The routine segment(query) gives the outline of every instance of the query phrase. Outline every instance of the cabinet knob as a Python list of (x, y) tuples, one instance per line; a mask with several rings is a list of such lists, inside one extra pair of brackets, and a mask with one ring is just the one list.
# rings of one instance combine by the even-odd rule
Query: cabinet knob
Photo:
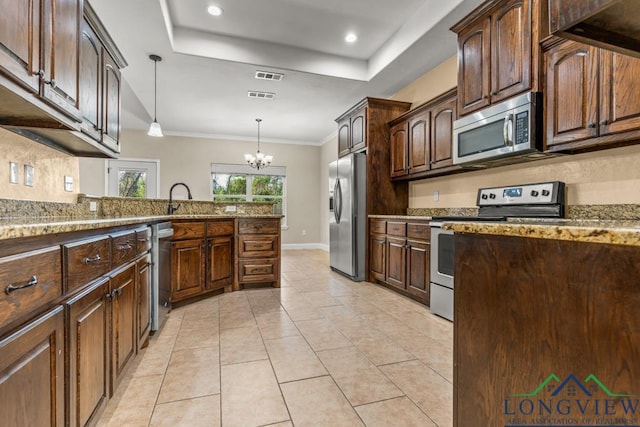
[(587, 127), (590, 128), (595, 128), (596, 126), (596, 124), (592, 122), (590, 123), (588, 123)]
[(602, 125), (607, 125), (609, 124), (609, 120), (605, 120), (607, 119), (600, 121), (599, 124)]

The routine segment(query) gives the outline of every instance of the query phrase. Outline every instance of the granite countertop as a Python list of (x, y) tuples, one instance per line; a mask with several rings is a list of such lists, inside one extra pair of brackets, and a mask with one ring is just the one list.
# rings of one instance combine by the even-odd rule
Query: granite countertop
[(393, 219), (400, 220), (425, 220), (430, 221), (432, 218), (432, 216), (418, 215), (368, 215), (369, 218), (380, 219), (395, 220)]
[(495, 235), (536, 238), (626, 245), (640, 246), (640, 220), (567, 219), (514, 219), (506, 222), (451, 222), (443, 224), (443, 229), (451, 230), (460, 233), (489, 234)]
[(26, 217), (0, 218), (0, 240), (15, 238), (39, 236), (50, 234), (97, 229), (118, 226), (140, 224), (148, 224), (161, 221), (174, 220), (213, 219), (219, 219), (244, 217), (257, 218), (281, 218), (281, 215), (263, 214), (249, 214), (219, 215), (215, 214), (177, 215), (160, 215), (104, 218)]

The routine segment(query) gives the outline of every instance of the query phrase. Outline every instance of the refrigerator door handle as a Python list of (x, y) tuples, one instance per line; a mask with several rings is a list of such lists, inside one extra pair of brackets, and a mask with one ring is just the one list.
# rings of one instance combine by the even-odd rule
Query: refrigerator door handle
[(341, 219), (342, 203), (342, 195), (340, 182), (339, 177), (337, 180), (336, 178), (336, 183), (334, 189), (335, 201), (335, 205), (334, 214), (336, 221), (337, 224), (339, 224)]

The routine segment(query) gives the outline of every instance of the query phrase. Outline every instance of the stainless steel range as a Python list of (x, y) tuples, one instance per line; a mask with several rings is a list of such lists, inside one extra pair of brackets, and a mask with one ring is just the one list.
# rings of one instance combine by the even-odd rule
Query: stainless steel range
[(478, 217), (452, 216), (448, 217), (433, 217), (430, 223), (431, 229), (430, 308), (433, 313), (453, 321), (454, 293), (454, 288), (461, 284), (455, 284), (454, 273), (455, 267), (454, 263), (455, 257), (454, 236), (452, 231), (442, 229), (442, 225), (447, 222), (462, 221), (506, 221), (510, 218), (563, 218), (565, 206), (565, 183), (557, 181), (550, 182), (478, 189), (477, 197)]

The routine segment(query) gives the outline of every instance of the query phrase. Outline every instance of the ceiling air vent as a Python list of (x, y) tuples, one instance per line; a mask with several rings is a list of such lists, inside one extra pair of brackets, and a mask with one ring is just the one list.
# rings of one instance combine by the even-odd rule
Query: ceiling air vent
[(265, 80), (280, 81), (284, 78), (284, 74), (272, 72), (264, 71), (257, 70), (255, 74), (255, 78)]
[(275, 97), (275, 93), (268, 92), (254, 91), (248, 91), (248, 97), (252, 98), (261, 99), (274, 99)]

